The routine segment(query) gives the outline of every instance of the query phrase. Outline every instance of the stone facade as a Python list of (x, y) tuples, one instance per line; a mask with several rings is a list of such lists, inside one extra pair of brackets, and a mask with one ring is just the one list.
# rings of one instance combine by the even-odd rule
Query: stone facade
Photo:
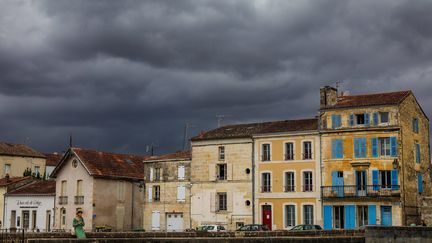
[(150, 159), (144, 162), (146, 192), (146, 196), (144, 202), (144, 229), (147, 231), (182, 231), (191, 228), (190, 211), (191, 204), (190, 203), (190, 158)]
[[(247, 138), (245, 139), (226, 139), (203, 141), (192, 141), (191, 179), (192, 207), (191, 211), (192, 227), (208, 224), (215, 224), (222, 225), (229, 230), (234, 230), (244, 224), (249, 224), (253, 221), (252, 198), (252, 139)], [(221, 149), (223, 149), (223, 156), (221, 157)]]

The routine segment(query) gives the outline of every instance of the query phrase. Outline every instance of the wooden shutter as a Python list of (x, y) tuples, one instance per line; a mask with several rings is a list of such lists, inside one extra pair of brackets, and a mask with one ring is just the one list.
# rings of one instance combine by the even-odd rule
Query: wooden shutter
[(378, 138), (373, 138), (371, 139), (372, 143), (372, 157), (377, 158), (375, 157), (379, 157), (378, 148)]
[(391, 155), (392, 157), (396, 157), (397, 155), (397, 138), (395, 137), (390, 137), (391, 151)]
[(209, 181), (215, 181), (216, 179), (216, 168), (215, 164), (211, 163), (209, 165)]
[(155, 168), (150, 168), (150, 173), (149, 180), (152, 181), (153, 181), (154, 169)]
[(354, 114), (350, 114), (348, 121), (349, 125), (350, 126), (354, 126)]
[(391, 185), (392, 190), (397, 190), (399, 189), (398, 174), (398, 170), (392, 170), (391, 173), (391, 181), (392, 187)]
[(151, 193), (153, 193), (151, 185), (148, 189), (148, 202), (152, 202), (153, 194)]
[(181, 165), (179, 166), (178, 167), (178, 179), (180, 180), (184, 180), (185, 178), (185, 166)]
[(324, 230), (331, 230), (333, 226), (332, 223), (332, 216), (333, 218), (332, 210), (332, 206), (328, 205), (325, 205), (324, 208)]
[(375, 112), (373, 114), (373, 125), (376, 126), (378, 125), (378, 114), (379, 113)]
[(365, 113), (364, 115), (365, 119), (365, 126), (369, 126), (370, 124), (370, 114), (369, 113)]
[(376, 205), (368, 205), (368, 224), (371, 225), (376, 225)]
[(372, 178), (373, 190), (378, 190), (379, 188), (379, 171), (377, 170), (372, 170)]
[(183, 202), (184, 202), (186, 197), (185, 192), (185, 186), (178, 186), (177, 189), (177, 200)]
[(233, 212), (233, 192), (227, 192), (227, 211), (229, 212)]
[(217, 204), (216, 194), (214, 192), (210, 192), (210, 211), (213, 212), (217, 211), (218, 203)]
[(153, 211), (152, 214), (152, 230), (160, 230), (160, 212), (158, 211)]

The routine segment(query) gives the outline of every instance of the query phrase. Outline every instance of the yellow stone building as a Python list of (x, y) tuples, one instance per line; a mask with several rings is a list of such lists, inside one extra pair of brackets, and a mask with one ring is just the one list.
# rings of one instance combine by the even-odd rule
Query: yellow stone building
[(322, 145), (322, 189), (324, 229), (350, 229), (368, 225), (409, 225), (413, 223), (419, 224), (421, 219), (420, 210), (423, 197), (430, 192), (430, 182), (429, 169), (430, 165), (429, 146), (429, 121), (411, 91), (361, 95), (338, 95), (337, 89), (326, 86), (320, 91), (320, 130)]
[(260, 131), (261, 134), (254, 135), (255, 166), (256, 168), (255, 178), (256, 183), (255, 187), (256, 203), (255, 211), (257, 216), (257, 223), (264, 224), (273, 230), (282, 229), (289, 229), (298, 224), (315, 224), (322, 225), (320, 193), (321, 185), (320, 160), (320, 140), (318, 132), (318, 119), (307, 119), (305, 120), (294, 120), (275, 122), (271, 125), (273, 128)]

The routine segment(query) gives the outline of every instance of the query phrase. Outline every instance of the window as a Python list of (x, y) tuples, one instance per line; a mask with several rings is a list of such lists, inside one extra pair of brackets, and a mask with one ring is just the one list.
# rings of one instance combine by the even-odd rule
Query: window
[(61, 224), (63, 228), (65, 227), (66, 223), (66, 210), (67, 209), (63, 208), (59, 211), (61, 211)]
[(343, 158), (343, 140), (341, 139), (336, 139), (332, 140), (332, 158), (335, 159), (339, 159)]
[(82, 185), (83, 181), (81, 180), (77, 180), (76, 196), (82, 196)]
[(313, 185), (312, 172), (308, 171), (304, 172), (303, 173), (303, 190), (304, 192), (308, 192), (313, 191)]
[(285, 143), (285, 160), (294, 160), (294, 144), (291, 142), (287, 143)]
[(223, 146), (219, 146), (219, 160), (225, 160), (225, 147)]
[(4, 169), (4, 177), (6, 174), (10, 174), (11, 169), (11, 165), (9, 164), (5, 164)]
[(262, 147), (262, 161), (270, 161), (271, 159), (270, 148), (270, 144), (263, 144)]
[(380, 171), (380, 176), (381, 188), (386, 189), (391, 189), (391, 171), (387, 170), (382, 170), (384, 171)]
[(11, 212), (10, 227), (14, 228), (16, 224), (16, 212), (17, 211), (13, 210)]
[(35, 176), (39, 176), (40, 174), (40, 166), (35, 166), (34, 168), (34, 172)]
[(226, 211), (227, 209), (227, 193), (217, 193), (217, 211)]
[(313, 215), (313, 206), (311, 205), (304, 205), (303, 208), (303, 224), (311, 225), (314, 224)]
[(124, 201), (125, 195), (125, 182), (123, 181), (118, 181), (117, 184), (117, 197), (119, 201)]
[(412, 128), (414, 133), (419, 133), (419, 122), (418, 118), (413, 118), (412, 123)]
[(364, 125), (365, 123), (365, 114), (356, 114), (355, 116), (356, 120), (356, 124), (359, 125)]
[(161, 179), (161, 168), (156, 168), (154, 169), (155, 177), (155, 181), (160, 181)]
[(178, 186), (177, 189), (177, 201), (182, 202), (184, 202), (186, 198), (185, 192), (186, 194), (186, 190), (185, 186)]
[(380, 154), (382, 156), (391, 156), (391, 151), (390, 138), (388, 137), (384, 138), (379, 138)]
[(354, 138), (354, 157), (357, 158), (366, 158), (366, 138)]
[(294, 192), (295, 190), (295, 181), (294, 172), (285, 172), (285, 192)]
[(343, 229), (344, 227), (344, 206), (334, 206), (334, 228), (337, 229)]
[(388, 123), (389, 121), (389, 113), (387, 112), (379, 112), (380, 122), (381, 123)]
[(37, 223), (37, 212), (36, 210), (32, 210), (32, 229), (36, 229)]
[(308, 159), (312, 159), (312, 142), (308, 141), (304, 141), (306, 142), (303, 142), (303, 158), (304, 160)]
[(61, 182), (61, 196), (65, 196), (67, 192), (66, 193), (67, 186), (67, 182), (68, 181), (64, 180), (62, 181)]
[(262, 173), (262, 190), (260, 191), (265, 192), (271, 192), (271, 174), (269, 173)]
[(227, 178), (227, 164), (218, 164), (217, 167), (217, 179), (220, 180), (226, 180)]
[(341, 127), (342, 123), (341, 125), (341, 115), (332, 115), (332, 128), (335, 129), (333, 128), (337, 128)]
[(368, 206), (358, 206), (357, 209), (357, 216), (358, 222), (357, 226), (359, 227), (363, 226), (368, 225)]
[(417, 174), (418, 189), (418, 193), (422, 193), (423, 191), (423, 187), (422, 174), (420, 173)]
[(154, 168), (151, 167), (149, 171), (149, 180), (152, 181), (153, 181), (154, 172)]
[(28, 229), (30, 225), (30, 212), (26, 210), (24, 211), (22, 211), (22, 216), (23, 222), (22, 226), (24, 229)]
[(415, 159), (416, 163), (421, 163), (421, 155), (420, 144), (416, 143), (415, 146)]
[(178, 180), (184, 180), (185, 178), (185, 166), (181, 165), (179, 166), (178, 167)]
[(160, 186), (153, 186), (154, 196), (154, 201), (160, 201)]
[(296, 225), (295, 206), (293, 205), (285, 205), (285, 228), (289, 227), (294, 226)]

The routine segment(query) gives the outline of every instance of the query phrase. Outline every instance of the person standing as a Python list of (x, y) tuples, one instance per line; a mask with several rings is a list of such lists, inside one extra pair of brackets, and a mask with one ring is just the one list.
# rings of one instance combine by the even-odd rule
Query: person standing
[(86, 238), (85, 232), (83, 228), (85, 224), (82, 216), (83, 212), (82, 209), (78, 209), (76, 213), (76, 216), (73, 220), (73, 226), (75, 231), (75, 235), (76, 235), (78, 239), (82, 239)]

